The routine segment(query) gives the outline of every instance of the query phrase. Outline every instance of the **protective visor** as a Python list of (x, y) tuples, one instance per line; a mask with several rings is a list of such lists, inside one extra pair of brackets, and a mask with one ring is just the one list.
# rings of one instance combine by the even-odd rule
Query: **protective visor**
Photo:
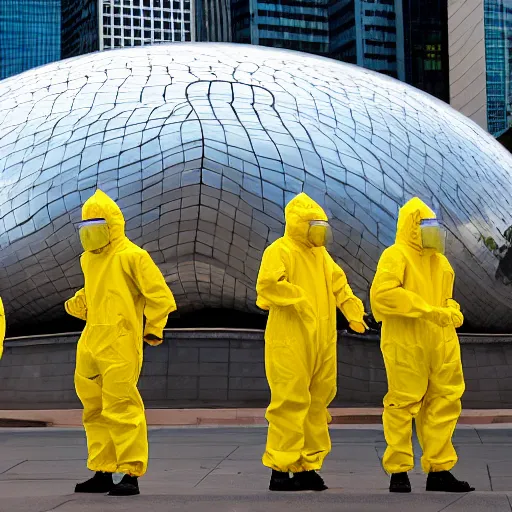
[(321, 247), (329, 245), (332, 241), (332, 231), (330, 226), (328, 222), (324, 221), (311, 221), (309, 226), (308, 237), (309, 242), (315, 247)]
[(87, 251), (96, 251), (101, 249), (108, 245), (110, 241), (108, 225), (105, 219), (99, 218), (79, 222), (78, 227), (80, 239), (84, 250)]
[(428, 219), (421, 221), (420, 226), (422, 238), (422, 244), (424, 249), (431, 249), (442, 254), (445, 254), (447, 232), (443, 225), (436, 219)]

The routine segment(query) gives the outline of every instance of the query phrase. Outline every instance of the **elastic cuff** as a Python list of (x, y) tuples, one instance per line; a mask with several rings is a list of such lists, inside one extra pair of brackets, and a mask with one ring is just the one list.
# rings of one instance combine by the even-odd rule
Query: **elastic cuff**
[(427, 474), (429, 473), (433, 473), (445, 471), (451, 471), (455, 466), (457, 461), (450, 461), (442, 464), (436, 463), (431, 464), (427, 462), (422, 462), (422, 466), (423, 472)]
[(292, 464), (288, 466), (279, 466), (272, 462), (271, 461), (272, 458), (265, 452), (262, 458), (262, 464), (267, 467), (271, 469), (276, 471), (285, 473), (286, 472), (292, 472), (292, 473), (304, 471), (301, 464), (297, 463)]
[(289, 467), (289, 471), (293, 473), (300, 473), (306, 471), (306, 470), (302, 464), (296, 463), (298, 464), (294, 464)]
[(95, 472), (111, 473), (115, 473), (116, 471), (117, 466), (115, 463), (103, 465), (87, 463), (87, 468), (92, 471)]
[(383, 468), (385, 472), (389, 475), (394, 474), (408, 472), (412, 471), (414, 469), (414, 465), (404, 465), (400, 466), (396, 465), (383, 465)]
[(123, 473), (135, 477), (140, 477), (144, 475), (146, 471), (146, 469), (142, 463), (129, 463), (127, 464), (123, 464), (118, 466), (114, 472)]
[(302, 466), (302, 470), (297, 472), (306, 471), (320, 471), (322, 468), (322, 464), (313, 464), (303, 463)]

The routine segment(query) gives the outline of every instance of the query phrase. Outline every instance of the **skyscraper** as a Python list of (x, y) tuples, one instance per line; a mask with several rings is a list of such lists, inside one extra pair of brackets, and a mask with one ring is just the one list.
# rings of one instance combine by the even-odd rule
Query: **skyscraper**
[(445, 101), (449, 101), (448, 84), (447, 0), (331, 0), (329, 7), (330, 41), (330, 56), (337, 59), (355, 63), (359, 65), (397, 78), (436, 96)]
[(231, 0), (195, 0), (196, 41), (205, 42), (232, 42)]
[(328, 8), (329, 22), (329, 53), (330, 57), (346, 62), (358, 64), (357, 46), (356, 42), (360, 36), (360, 26), (356, 26), (356, 21), (355, 0), (330, 0)]
[(99, 44), (100, 50), (123, 47), (138, 46), (163, 42), (195, 41), (194, 0), (99, 0), (99, 7), (102, 14), (100, 25), (100, 39)]
[(448, 22), (448, 11), (447, 0), (401, 0), (403, 8), (403, 46), (405, 81), (410, 84), (441, 99), (446, 102), (450, 102), (449, 83)]
[[(397, 11), (394, 0), (356, 0), (355, 4), (356, 18), (356, 33), (358, 32), (357, 25), (361, 25), (359, 31), (360, 35), (357, 39), (359, 57), (357, 62), (364, 67), (404, 80), (403, 71), (399, 74), (399, 69), (397, 64), (400, 44), (403, 52), (403, 41), (399, 34), (403, 34), (403, 29), (397, 21)], [(397, 4), (402, 3), (397, 0)]]
[[(359, 65), (397, 78), (404, 79), (404, 72), (399, 73), (399, 50), (398, 43), (402, 44), (401, 49), (403, 54), (403, 42), (399, 35), (403, 33), (403, 27), (397, 19), (397, 11), (394, 0), (329, 0), (329, 16), (330, 38), (329, 55), (334, 58)], [(396, 2), (401, 4), (401, 0)]]
[(61, 0), (62, 16), (61, 57), (62, 59), (72, 57), (99, 50), (99, 25), (98, 4), (98, 0)]
[(496, 136), (501, 135), (508, 127), (507, 113), (509, 78), (508, 73), (509, 68), (506, 29), (506, 20), (504, 4), (503, 0), (484, 0), (485, 28), (486, 61), (487, 75), (487, 108), (488, 130)]
[(327, 55), (329, 51), (329, 33), (328, 0), (232, 0), (233, 38), (234, 42), (255, 44), (296, 50), (323, 55)]
[(22, 72), (31, 68), (49, 63), (60, 59), (61, 51), (61, 15), (60, 0), (0, 0), (0, 79)]

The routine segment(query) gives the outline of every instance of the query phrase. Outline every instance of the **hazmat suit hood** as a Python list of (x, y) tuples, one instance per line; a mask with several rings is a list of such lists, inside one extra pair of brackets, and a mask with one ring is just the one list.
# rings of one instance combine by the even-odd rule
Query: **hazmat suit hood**
[(420, 224), (422, 220), (431, 219), (436, 219), (436, 214), (421, 199), (415, 197), (409, 201), (400, 209), (398, 219), (396, 239), (397, 244), (407, 245), (418, 251), (422, 251), (423, 249), (421, 230)]
[(109, 229), (109, 234), (111, 243), (120, 241), (125, 238), (125, 220), (121, 210), (117, 204), (105, 193), (98, 189), (84, 204), (82, 210), (82, 220), (84, 221), (96, 218), (105, 218)]
[(312, 221), (328, 221), (328, 217), (320, 205), (304, 193), (300, 193), (288, 203), (285, 209), (285, 219), (286, 225), (285, 232), (285, 236), (300, 244), (304, 245), (308, 247), (313, 247), (308, 239), (309, 223)]

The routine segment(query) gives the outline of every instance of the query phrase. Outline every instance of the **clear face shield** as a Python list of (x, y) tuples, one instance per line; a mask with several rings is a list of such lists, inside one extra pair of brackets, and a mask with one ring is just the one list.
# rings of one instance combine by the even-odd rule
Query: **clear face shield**
[(101, 218), (97, 218), (84, 221), (78, 224), (79, 235), (84, 250), (93, 252), (101, 250), (110, 243), (110, 239), (108, 226), (106, 220)]
[(321, 247), (328, 246), (332, 241), (333, 237), (331, 228), (328, 222), (324, 221), (310, 221), (309, 225), (308, 238), (309, 242), (315, 247)]
[(420, 226), (422, 238), (422, 244), (424, 249), (431, 249), (441, 254), (445, 254), (447, 232), (443, 225), (436, 219), (428, 219), (421, 221)]

